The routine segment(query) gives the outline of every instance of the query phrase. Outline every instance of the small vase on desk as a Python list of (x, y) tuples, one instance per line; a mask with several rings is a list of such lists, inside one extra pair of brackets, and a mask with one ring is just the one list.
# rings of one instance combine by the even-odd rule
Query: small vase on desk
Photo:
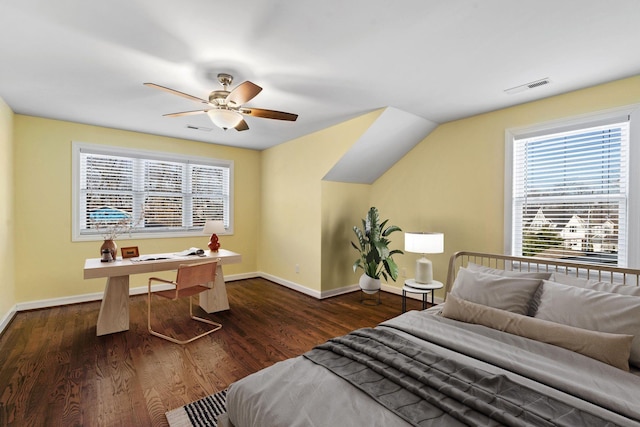
[(114, 261), (116, 260), (117, 249), (117, 245), (114, 240), (107, 240), (109, 239), (105, 240), (104, 241), (100, 249), (101, 254), (102, 254), (104, 249), (108, 249), (111, 254), (113, 262)]

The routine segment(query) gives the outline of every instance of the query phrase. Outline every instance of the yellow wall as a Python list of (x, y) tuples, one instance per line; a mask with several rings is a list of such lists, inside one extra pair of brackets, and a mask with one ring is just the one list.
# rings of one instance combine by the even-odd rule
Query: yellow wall
[[(14, 120), (15, 198), (15, 296), (17, 303), (98, 292), (104, 290), (104, 279), (83, 280), (83, 265), (86, 258), (99, 257), (99, 248), (102, 242), (71, 242), (72, 164), (72, 141), (119, 146), (233, 160), (235, 171), (235, 235), (221, 237), (222, 247), (242, 253), (243, 263), (225, 266), (225, 275), (256, 271), (257, 261), (255, 238), (258, 234), (260, 166), (260, 153), (256, 151), (164, 137), (20, 115), (16, 115)], [(161, 239), (127, 239), (123, 235), (117, 240), (119, 246), (138, 246), (141, 253), (171, 252), (193, 246), (204, 247), (209, 239), (204, 235), (200, 237)], [(146, 286), (146, 275), (134, 275), (130, 286)]]
[[(381, 113), (379, 110), (326, 129), (262, 151), (262, 190), (261, 233), (258, 264), (260, 271), (303, 286), (316, 291), (321, 291), (322, 189), (322, 179), (348, 149), (359, 138)], [(296, 274), (296, 265), (300, 267)]]
[[(598, 111), (640, 102), (640, 76), (618, 81), (441, 125), (372, 185), (371, 204), (375, 205), (405, 231), (440, 231), (445, 233), (445, 253), (429, 255), (434, 264), (434, 279), (445, 282), (448, 258), (457, 250), (473, 250), (503, 253), (504, 232), (503, 227), (505, 130)], [(394, 258), (412, 278), (417, 254), (407, 254)]]
[(371, 186), (363, 184), (352, 184), (332, 182), (322, 182), (322, 220), (321, 260), (322, 292), (330, 291), (358, 283), (358, 279), (363, 270), (353, 273), (352, 266), (358, 256), (358, 252), (352, 248), (350, 242), (357, 240), (353, 230), (354, 225), (361, 227), (361, 219), (365, 217), (369, 207)]
[[(86, 257), (98, 257), (99, 242), (71, 242), (71, 142), (76, 141), (156, 150), (235, 160), (235, 235), (222, 237), (223, 247), (243, 253), (243, 264), (225, 266), (225, 274), (260, 272), (321, 292), (330, 291), (358, 282), (351, 269), (355, 253), (350, 246), (353, 225), (358, 225), (369, 206), (377, 206), (383, 218), (407, 231), (432, 230), (445, 232), (445, 253), (432, 255), (436, 280), (445, 281), (448, 257), (456, 250), (476, 250), (500, 252), (503, 248), (504, 130), (640, 102), (640, 75), (631, 78), (441, 125), (372, 185), (323, 182), (322, 178), (379, 116), (379, 110), (261, 152), (13, 114), (6, 104), (0, 102), (0, 161), (6, 164), (1, 169), (0, 277), (11, 279), (0, 282), (0, 317), (16, 303), (102, 292), (105, 280), (82, 280), (82, 266)], [(198, 238), (119, 240), (120, 245), (138, 246), (142, 253), (169, 252), (181, 248), (206, 245), (204, 237)], [(417, 253), (395, 256), (401, 271), (412, 277)], [(403, 248), (403, 234), (395, 233), (391, 236), (392, 248)], [(146, 276), (132, 277), (132, 287), (145, 285)], [(400, 287), (403, 276), (394, 286)]]
[(14, 288), (14, 255), (13, 251), (14, 241), (13, 229), (15, 216), (13, 192), (14, 171), (13, 160), (13, 129), (14, 113), (0, 97), (0, 321), (12, 309), (16, 302)]

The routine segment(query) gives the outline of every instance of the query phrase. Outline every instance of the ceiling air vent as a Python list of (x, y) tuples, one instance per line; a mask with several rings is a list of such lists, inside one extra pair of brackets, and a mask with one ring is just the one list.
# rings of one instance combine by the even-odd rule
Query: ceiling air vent
[(213, 129), (211, 128), (198, 126), (192, 125), (187, 125), (186, 127), (189, 129), (198, 130), (202, 131), (209, 132)]
[(550, 78), (544, 78), (539, 80), (538, 80), (505, 90), (503, 91), (509, 94), (513, 94), (518, 93), (535, 88), (546, 85), (550, 83)]

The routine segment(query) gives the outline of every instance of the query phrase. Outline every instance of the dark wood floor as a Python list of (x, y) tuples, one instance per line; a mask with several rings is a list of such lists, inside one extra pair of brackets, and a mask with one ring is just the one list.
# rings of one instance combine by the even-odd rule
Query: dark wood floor
[[(251, 279), (227, 283), (231, 310), (206, 316), (223, 324), (220, 331), (184, 346), (179, 345), (148, 335), (146, 323), (146, 296), (135, 296), (130, 299), (130, 331), (102, 337), (95, 336), (99, 302), (87, 303), (18, 313), (0, 339), (0, 425), (31, 426), (167, 426), (165, 412), (225, 388), (232, 382), (281, 360), (299, 355), (327, 339), (361, 327), (372, 326), (401, 313), (401, 297), (383, 292), (380, 306), (363, 305), (357, 292), (323, 300), (318, 300), (262, 279)], [(166, 320), (188, 315), (188, 302), (159, 301), (155, 309), (158, 328), (171, 323), (185, 326), (184, 330), (176, 327), (176, 333), (186, 338), (190, 327), (201, 327), (191, 320)], [(408, 300), (408, 309), (420, 309), (420, 301)]]

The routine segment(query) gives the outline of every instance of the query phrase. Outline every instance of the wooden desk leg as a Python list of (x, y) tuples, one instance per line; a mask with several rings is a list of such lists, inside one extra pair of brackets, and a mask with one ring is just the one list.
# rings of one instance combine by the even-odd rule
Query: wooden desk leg
[(211, 290), (203, 292), (199, 294), (199, 304), (207, 313), (211, 313), (230, 309), (227, 294), (222, 267), (219, 263), (216, 268), (216, 279)]
[(108, 277), (98, 317), (96, 335), (100, 336), (117, 332), (125, 331), (129, 329), (129, 276), (124, 276)]

